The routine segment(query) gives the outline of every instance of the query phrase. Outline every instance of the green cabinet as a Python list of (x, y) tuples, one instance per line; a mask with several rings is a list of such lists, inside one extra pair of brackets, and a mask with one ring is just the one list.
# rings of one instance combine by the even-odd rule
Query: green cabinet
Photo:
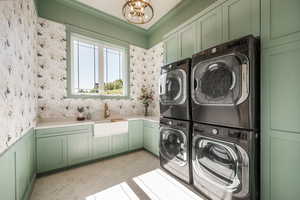
[(300, 11), (299, 13), (300, 7), (300, 0), (287, 0), (283, 1), (275, 0), (262, 0), (261, 6), (262, 4), (261, 15), (261, 21), (262, 39), (263, 43), (262, 44), (264, 48), (278, 45), (298, 40), (300, 40)]
[(67, 166), (67, 137), (65, 136), (55, 136), (51, 137), (37, 138), (37, 169), (38, 173), (60, 168)]
[(14, 149), (9, 149), (5, 154), (0, 157), (0, 164), (1, 168), (0, 173), (0, 199), (7, 200), (16, 200), (16, 187), (15, 172), (16, 168), (15, 163), (15, 154)]
[(223, 37), (225, 41), (239, 38), (246, 35), (252, 34), (255, 36), (260, 36), (260, 0), (228, 0), (222, 5), (223, 13)]
[(168, 64), (174, 62), (178, 60), (178, 51), (179, 47), (178, 38), (178, 34), (176, 33), (174, 33), (167, 38), (164, 43), (165, 52), (165, 63)]
[(68, 165), (72, 165), (77, 164), (82, 162), (87, 161), (91, 159), (91, 144), (92, 134), (88, 132), (84, 132), (86, 133), (81, 133), (69, 135), (67, 137), (67, 143), (68, 151), (67, 149), (68, 155)]
[(159, 154), (159, 126), (157, 122), (145, 121), (144, 126), (144, 148), (149, 151), (158, 156)]
[(129, 143), (129, 150), (134, 150), (143, 148), (143, 120), (132, 120), (128, 121), (128, 125)]
[(102, 137), (97, 137), (92, 138), (92, 158), (95, 159), (106, 157), (112, 154), (111, 145), (111, 137), (109, 136), (106, 136)]
[(127, 134), (113, 135), (112, 138), (112, 150), (113, 154), (115, 154), (122, 153), (128, 151), (128, 132)]
[(274, 47), (263, 50), (262, 73), (262, 135), (261, 145), (262, 149), (262, 167), (261, 165), (262, 172), (261, 187), (262, 195), (261, 199), (268, 200), (294, 200), (299, 199), (300, 193), (299, 187), (300, 183), (300, 176), (299, 172), (300, 166), (300, 158), (299, 154), (300, 150), (300, 109), (299, 105), (300, 99), (300, 92), (299, 88), (300, 82), (299, 76), (300, 72), (300, 41)]
[(196, 38), (196, 28), (194, 23), (188, 25), (178, 32), (179, 44), (179, 52), (178, 59), (182, 59), (190, 57), (196, 52), (196, 42), (195, 44)]
[(194, 40), (194, 44), (196, 41), (197, 45), (197, 51), (200, 51), (208, 48), (221, 43), (222, 41), (222, 10), (221, 8), (217, 8), (200, 17), (196, 22), (196, 40)]

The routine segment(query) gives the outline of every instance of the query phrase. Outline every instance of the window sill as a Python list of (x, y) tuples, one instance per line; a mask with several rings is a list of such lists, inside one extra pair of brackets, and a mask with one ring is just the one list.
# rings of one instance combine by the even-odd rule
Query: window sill
[(131, 99), (130, 96), (126, 95), (127, 96), (116, 96), (100, 95), (88, 95), (72, 94), (68, 94), (66, 98), (65, 96), (65, 99), (123, 99), (127, 100)]

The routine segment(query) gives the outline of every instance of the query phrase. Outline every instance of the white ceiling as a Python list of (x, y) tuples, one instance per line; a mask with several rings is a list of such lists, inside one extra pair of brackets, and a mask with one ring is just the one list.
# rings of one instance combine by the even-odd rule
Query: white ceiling
[[(122, 12), (122, 8), (126, 0), (76, 0), (78, 1), (89, 6), (111, 15), (126, 21), (123, 17)], [(137, 26), (144, 28), (144, 29), (148, 29), (154, 24), (162, 17), (166, 14), (179, 3), (183, 0), (151, 0), (153, 8), (154, 8), (154, 16), (152, 20), (148, 23), (147, 24), (139, 25)]]

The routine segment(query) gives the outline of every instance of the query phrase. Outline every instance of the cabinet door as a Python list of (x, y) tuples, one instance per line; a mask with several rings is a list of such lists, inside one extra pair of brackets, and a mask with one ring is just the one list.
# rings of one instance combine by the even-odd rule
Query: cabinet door
[(159, 156), (159, 144), (160, 136), (160, 132), (158, 127), (154, 127), (152, 131), (154, 133), (152, 133), (154, 141), (153, 140), (153, 145), (152, 150), (153, 148), (153, 153), (158, 156)]
[(101, 158), (104, 157), (108, 156), (112, 154), (111, 143), (111, 138), (112, 137), (108, 136), (107, 137), (93, 138), (93, 154), (92, 152), (93, 159)]
[(128, 151), (128, 134), (122, 134), (120, 135), (116, 135), (112, 136), (112, 148), (113, 154), (123, 153), (124, 152)]
[(129, 128), (128, 126), (129, 136), (129, 150), (133, 150), (142, 148), (143, 146), (143, 121), (141, 120), (132, 120), (128, 122)]
[(152, 152), (153, 143), (152, 128), (150, 127), (144, 127), (144, 148), (149, 151)]
[(218, 44), (222, 43), (222, 10), (221, 8), (217, 8), (204, 15), (198, 20), (196, 22), (196, 35), (197, 47), (197, 51), (200, 51), (208, 48)]
[(14, 200), (18, 199), (15, 197), (16, 190), (15, 192), (16, 187), (15, 176), (15, 153), (13, 148), (12, 148), (0, 157), (0, 183), (0, 199), (7, 200)]
[(52, 137), (38, 138), (36, 142), (37, 148), (37, 170), (39, 173), (55, 169), (61, 168), (67, 166), (67, 159), (66, 155), (67, 149), (66, 150), (67, 146), (66, 136), (54, 136), (56, 137)]
[(282, 1), (276, 0), (262, 0), (261, 18), (262, 26), (262, 43), (264, 47), (268, 47), (277, 45), (293, 41), (300, 39), (300, 0), (286, 0)]
[(196, 36), (195, 31), (196, 31), (194, 22), (181, 30), (180, 30), (178, 34), (179, 38), (179, 58), (182, 59), (190, 57), (196, 52), (196, 44), (195, 39), (196, 41), (195, 34)]
[(300, 158), (299, 154), (300, 150), (300, 108), (299, 104), (300, 100), (300, 88), (299, 90), (300, 81), (299, 77), (300, 71), (299, 62), (300, 64), (300, 42), (296, 42), (272, 48), (263, 51), (262, 74), (262, 134), (261, 155), (262, 170), (261, 199), (266, 200), (292, 200), (299, 199), (300, 193), (299, 187), (300, 183)]
[(164, 43), (165, 49), (165, 64), (168, 64), (174, 62), (178, 60), (178, 52), (179, 46), (178, 41), (178, 37), (177, 33), (174, 33), (167, 38)]
[(223, 26), (224, 30), (223, 35), (225, 41), (235, 39), (251, 34), (255, 36), (260, 36), (260, 0), (228, 0), (223, 6)]
[(89, 133), (83, 133), (79, 134), (69, 135), (67, 136), (68, 154), (68, 164), (71, 165), (80, 163), (91, 159), (91, 134)]

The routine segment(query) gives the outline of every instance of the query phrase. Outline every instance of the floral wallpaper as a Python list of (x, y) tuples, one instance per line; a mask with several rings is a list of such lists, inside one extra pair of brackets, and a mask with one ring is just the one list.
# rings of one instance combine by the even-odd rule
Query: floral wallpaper
[(149, 50), (144, 49), (134, 46), (130, 46), (130, 95), (131, 99), (123, 100), (77, 99), (66, 98), (67, 92), (67, 86), (66, 39), (66, 31), (64, 25), (44, 19), (39, 18), (37, 27), (38, 43), (38, 72), (37, 76), (38, 80), (38, 99), (39, 119), (66, 118), (75, 118), (78, 106), (83, 106), (92, 113), (92, 119), (99, 119), (103, 118), (104, 103), (108, 103), (110, 109), (113, 115), (129, 115), (142, 114), (144, 109), (142, 105), (137, 99), (140, 94), (141, 87), (144, 86), (155, 90), (155, 102), (151, 105), (149, 110), (152, 115), (159, 115), (158, 98), (158, 83), (159, 71), (163, 61), (163, 45), (159, 44)]
[(37, 37), (36, 32), (37, 16), (33, 0), (15, 0), (13, 1), (0, 1), (0, 85), (0, 153), (6, 149), (25, 133), (27, 130), (35, 125), (37, 113), (37, 100), (36, 89), (37, 85), (36, 81), (37, 65), (36, 47)]

